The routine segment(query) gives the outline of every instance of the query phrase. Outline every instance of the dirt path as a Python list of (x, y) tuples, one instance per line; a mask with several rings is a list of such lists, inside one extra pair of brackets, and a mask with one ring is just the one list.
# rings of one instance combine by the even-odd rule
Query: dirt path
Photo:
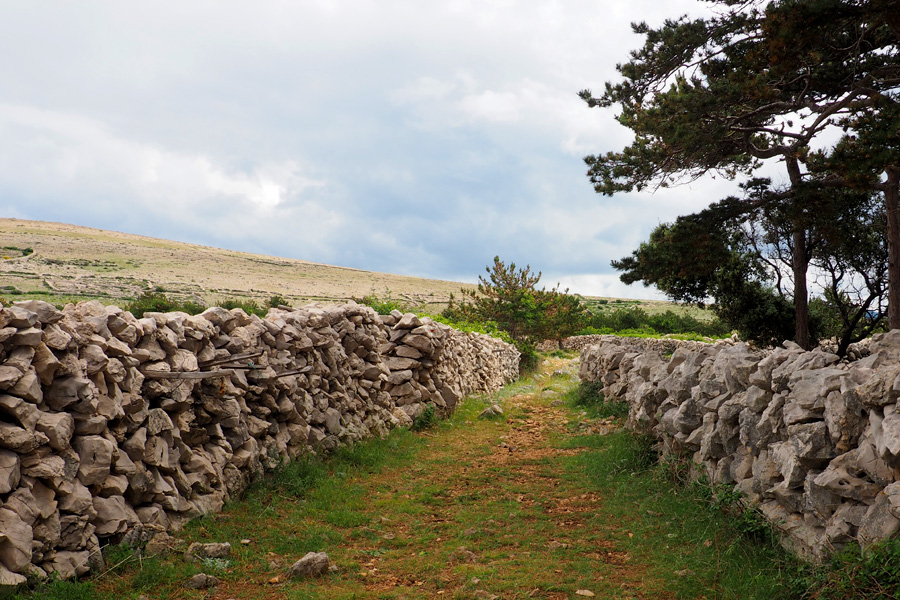
[[(153, 579), (152, 573), (126, 571), (118, 583), (100, 585), (112, 597), (136, 590), (151, 598), (231, 598), (340, 599), (344, 598), (563, 599), (588, 597), (607, 598), (669, 598), (660, 582), (648, 578), (647, 569), (624, 548), (631, 534), (625, 522), (613, 522), (601, 511), (603, 491), (588, 481), (576, 462), (593, 437), (619, 427), (616, 419), (591, 419), (562, 398), (577, 385), (575, 359), (547, 359), (536, 377), (516, 384), (488, 399), (470, 399), (451, 420), (423, 433), (400, 435), (384, 464), (331, 478), (302, 501), (284, 495), (262, 500), (249, 499), (185, 532), (184, 541), (232, 541), (234, 558), (217, 573), (223, 583), (208, 591), (187, 590), (181, 585), (187, 572), (176, 566), (159, 565), (161, 584), (136, 585), (135, 578)], [(326, 551), (339, 569), (334, 574), (312, 581), (289, 580), (285, 568), (308, 551)], [(501, 405), (504, 415), (488, 419), (479, 418), (480, 411), (494, 401)]]
[(603, 496), (581, 486), (580, 477), (567, 477), (567, 462), (582, 449), (571, 443), (572, 436), (605, 432), (617, 426), (613, 420), (587, 422), (562, 401), (561, 396), (574, 386), (575, 360), (549, 359), (542, 367), (542, 377), (497, 396), (505, 415), (492, 419), (464, 419), (457, 428), (427, 433), (429, 441), (412, 468), (397, 468), (357, 483), (367, 490), (366, 514), (372, 516), (374, 540), (365, 535), (331, 552), (338, 564), (345, 565), (341, 575), (307, 585), (299, 597), (336, 598), (570, 598), (587, 597), (620, 598), (662, 597), (642, 593), (644, 569), (626, 552), (617, 549), (616, 539), (629, 534), (618, 524), (605, 522), (596, 511)]

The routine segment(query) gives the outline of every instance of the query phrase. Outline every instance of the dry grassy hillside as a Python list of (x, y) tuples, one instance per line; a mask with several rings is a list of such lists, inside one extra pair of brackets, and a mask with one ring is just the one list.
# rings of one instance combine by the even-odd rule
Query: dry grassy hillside
[[(228, 299), (252, 299), (263, 305), (272, 296), (279, 295), (295, 306), (311, 301), (339, 302), (372, 294), (431, 312), (442, 311), (452, 294), (467, 284), (455, 282), (365, 271), (298, 260), (253, 254), (60, 223), (0, 218), (0, 296), (12, 299), (38, 297), (57, 304), (85, 299), (99, 299), (111, 303), (134, 298), (145, 292), (162, 292), (174, 298), (189, 299), (212, 305)], [(613, 310), (637, 306), (651, 313), (670, 310), (697, 312), (695, 316), (704, 317), (703, 311), (678, 306), (668, 302), (587, 297), (584, 302), (593, 310)]]
[(115, 299), (132, 298), (148, 291), (162, 291), (176, 297), (197, 297), (210, 304), (230, 298), (240, 297), (263, 301), (277, 294), (294, 304), (312, 300), (341, 301), (373, 293), (398, 299), (414, 306), (446, 304), (451, 292), (458, 292), (462, 283), (371, 272), (283, 258), (252, 254), (65, 224), (0, 218), (0, 296), (14, 297), (36, 293), (54, 298), (72, 299), (87, 298)]

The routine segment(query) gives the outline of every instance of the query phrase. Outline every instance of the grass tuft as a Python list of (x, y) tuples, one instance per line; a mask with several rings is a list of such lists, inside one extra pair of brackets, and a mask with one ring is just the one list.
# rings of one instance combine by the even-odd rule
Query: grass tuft
[(590, 409), (592, 417), (597, 418), (620, 417), (627, 417), (629, 410), (628, 402), (622, 401), (607, 401), (602, 393), (603, 383), (589, 382), (582, 382), (579, 386), (571, 390), (566, 394), (568, 402), (573, 406)]

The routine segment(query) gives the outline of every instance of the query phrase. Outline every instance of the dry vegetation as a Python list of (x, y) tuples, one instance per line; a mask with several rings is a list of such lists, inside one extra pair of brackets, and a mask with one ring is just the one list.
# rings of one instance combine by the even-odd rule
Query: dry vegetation
[[(176, 297), (199, 298), (210, 304), (236, 297), (263, 301), (277, 294), (294, 304), (312, 300), (341, 301), (373, 293), (393, 297), (411, 305), (430, 307), (447, 303), (450, 292), (457, 292), (462, 283), (371, 272), (298, 260), (253, 254), (64, 224), (0, 218), (0, 245), (8, 249), (0, 263), (0, 296), (39, 293), (57, 297), (133, 298), (144, 292), (161, 291)], [(14, 249), (32, 248), (34, 252), (25, 256)]]
[[(464, 283), (373, 272), (321, 264), (301, 260), (259, 255), (59, 223), (0, 218), (0, 298), (41, 297), (55, 303), (85, 299), (99, 299), (110, 302), (134, 298), (145, 292), (163, 292), (172, 297), (215, 304), (231, 298), (250, 298), (263, 305), (272, 296), (279, 295), (295, 306), (310, 301), (343, 301), (372, 294), (431, 312), (440, 311), (445, 307), (451, 293), (457, 293)], [(589, 306), (606, 310), (639, 306), (649, 313), (662, 312), (676, 306), (669, 302), (588, 298), (584, 299)]]

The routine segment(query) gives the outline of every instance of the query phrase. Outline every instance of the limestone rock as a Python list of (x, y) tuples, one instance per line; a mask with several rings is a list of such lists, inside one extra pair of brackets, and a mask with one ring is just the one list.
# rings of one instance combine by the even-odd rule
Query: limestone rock
[(110, 474), (114, 446), (108, 439), (95, 435), (88, 435), (75, 438), (74, 447), (80, 459), (78, 471), (78, 477), (85, 486), (102, 484)]
[(0, 422), (0, 447), (10, 449), (22, 454), (28, 454), (41, 445), (47, 443), (48, 438), (40, 432), (30, 432), (23, 428), (4, 422)]
[(289, 570), (289, 575), (294, 578), (312, 578), (321, 576), (327, 573), (332, 566), (330, 559), (326, 553), (320, 552), (310, 552), (294, 563)]
[(146, 544), (144, 551), (148, 556), (157, 556), (167, 554), (173, 551), (175, 547), (174, 539), (165, 532), (156, 532)]
[(22, 474), (31, 477), (38, 479), (60, 479), (65, 478), (66, 472), (66, 462), (61, 456), (55, 455), (44, 456), (38, 455), (33, 455), (21, 458), (21, 466)]
[(22, 573), (31, 562), (32, 550), (32, 528), (23, 521), (17, 514), (6, 508), (0, 508), (0, 563), (9, 570), (15, 573)]
[(494, 404), (484, 409), (478, 416), (478, 418), (483, 419), (489, 419), (498, 417), (502, 416), (504, 412), (499, 404)]
[(23, 575), (11, 571), (1, 564), (0, 565), (0, 596), (4, 596), (14, 593), (17, 588), (27, 582), (27, 578)]
[(185, 583), (185, 587), (199, 590), (212, 588), (220, 584), (221, 580), (214, 576), (202, 573), (193, 576)]
[(44, 397), (44, 399), (52, 410), (59, 411), (65, 410), (70, 406), (80, 402), (90, 397), (90, 381), (86, 379), (78, 377), (66, 377), (55, 379), (53, 383), (48, 389)]
[(887, 539), (895, 535), (900, 529), (900, 517), (896, 516), (892, 510), (891, 498), (883, 491), (876, 496), (874, 503), (870, 505), (859, 526), (857, 537), (859, 544), (864, 548), (875, 542)]
[(29, 368), (8, 391), (12, 395), (25, 399), (36, 404), (41, 402), (43, 398), (43, 392), (40, 380), (33, 366)]
[(414, 329), (422, 325), (421, 321), (418, 318), (415, 314), (411, 313), (405, 313), (399, 320), (395, 326), (396, 329), (409, 330)]
[(13, 366), (4, 365), (0, 365), (0, 390), (8, 390), (16, 384), (24, 373), (19, 369)]
[(189, 560), (198, 560), (211, 558), (216, 559), (225, 559), (230, 557), (231, 553), (231, 544), (227, 542), (223, 543), (198, 543), (196, 542), (191, 544), (185, 554), (185, 557)]
[(42, 330), (35, 327), (24, 329), (20, 329), (12, 336), (11, 341), (14, 345), (34, 347), (41, 343), (42, 339)]
[(24, 428), (29, 430), (33, 430), (39, 419), (44, 414), (35, 405), (21, 398), (5, 394), (0, 394), (0, 412), (4, 413), (10, 416)]
[(20, 479), (20, 463), (18, 455), (14, 452), (7, 450), (0, 449), (0, 494), (6, 494), (12, 491), (18, 486)]
[[(16, 301), (13, 306), (26, 310), (34, 315), (34, 321), (32, 325), (39, 323), (46, 325), (56, 323), (64, 318), (64, 313), (51, 304), (40, 300), (29, 300), (25, 301)], [(30, 315), (26, 322), (31, 322)]]
[(93, 506), (96, 516), (91, 522), (96, 528), (96, 535), (103, 537), (107, 537), (126, 532), (129, 526), (133, 526), (140, 521), (123, 496), (118, 495), (106, 498), (97, 496), (93, 498)]
[(89, 569), (90, 556), (90, 552), (86, 550), (80, 551), (65, 550), (55, 552), (50, 560), (44, 563), (45, 567), (51, 572), (56, 574), (61, 579), (70, 579), (87, 573)]
[(35, 425), (36, 429), (47, 437), (50, 447), (56, 450), (62, 450), (68, 446), (75, 430), (75, 421), (72, 415), (67, 413), (41, 413)]
[(56, 372), (60, 366), (60, 362), (44, 342), (35, 347), (35, 356), (31, 363), (35, 370), (43, 386), (47, 386), (51, 385)]

